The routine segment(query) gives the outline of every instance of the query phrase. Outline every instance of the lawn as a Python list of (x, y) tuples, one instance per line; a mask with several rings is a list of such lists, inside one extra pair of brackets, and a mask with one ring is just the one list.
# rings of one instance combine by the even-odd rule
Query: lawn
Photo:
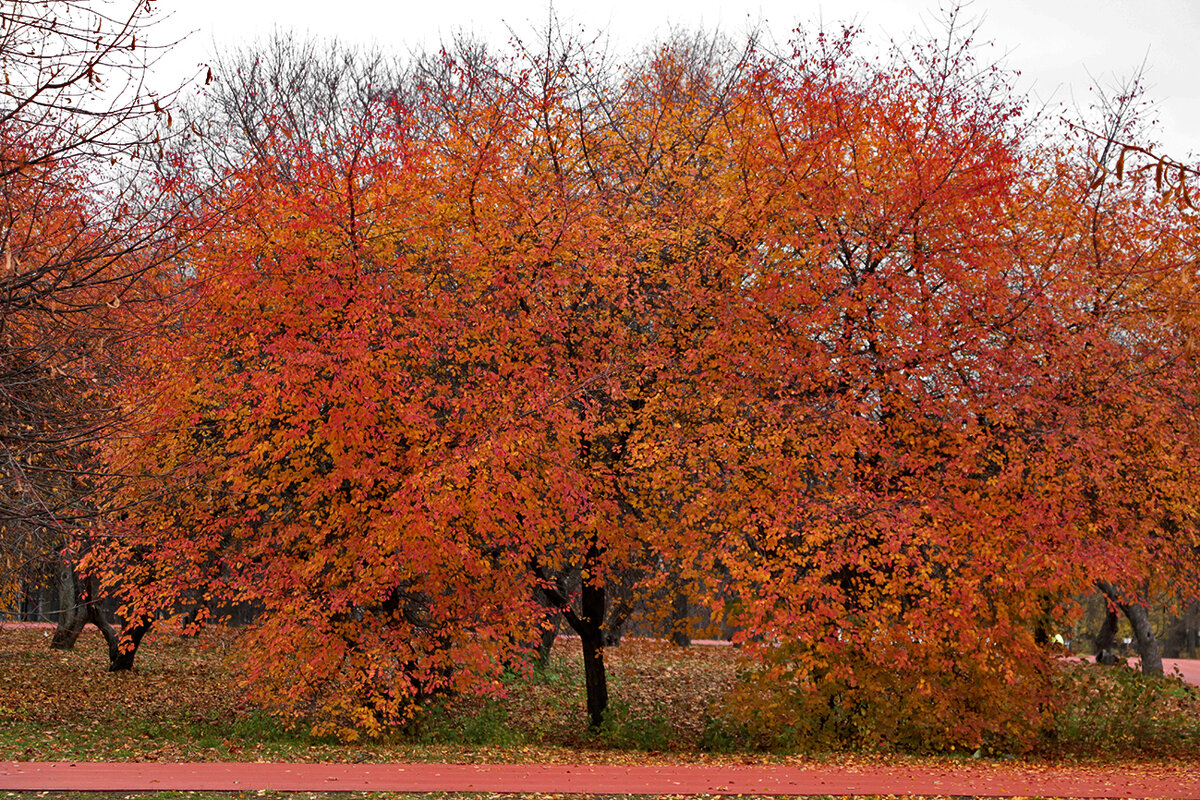
[(562, 641), (555, 647), (549, 666), (528, 680), (511, 677), (502, 698), (459, 698), (429, 708), (411, 728), (379, 742), (349, 745), (289, 731), (239, 698), (229, 678), (230, 633), (211, 630), (196, 640), (158, 634), (146, 638), (133, 673), (108, 673), (104, 644), (98, 633), (88, 628), (72, 652), (49, 651), (46, 629), (0, 629), (0, 759), (295, 760), (363, 761), (396, 758), (423, 760), (495, 760), (560, 762), (577, 760), (576, 750), (587, 749), (595, 761), (631, 748), (640, 750), (638, 761), (645, 762), (646, 751), (695, 751), (705, 731), (708, 705), (721, 697), (736, 677), (736, 650), (711, 647), (675, 648), (656, 642), (629, 641), (606, 652), (612, 697), (610, 728), (596, 735), (587, 731), (582, 669), (577, 642)]
[[(47, 630), (36, 628), (0, 629), (0, 760), (133, 760), (410, 761), (590, 763), (751, 763), (824, 758), (894, 759), (900, 754), (803, 752), (802, 748), (750, 753), (720, 732), (710, 711), (737, 681), (740, 653), (735, 648), (703, 646), (676, 648), (657, 641), (629, 640), (606, 652), (612, 699), (608, 725), (598, 733), (587, 730), (581, 661), (576, 641), (559, 641), (546, 668), (528, 678), (511, 675), (500, 698), (456, 698), (433, 705), (409, 728), (379, 741), (347, 744), (290, 731), (239, 698), (229, 677), (232, 633), (212, 630), (197, 640), (158, 634), (146, 638), (133, 673), (110, 674), (101, 637), (89, 627), (73, 652), (49, 651)], [(1133, 671), (1064, 664), (1062, 680), (1069, 699), (1040, 757), (1061, 761), (1103, 755), (1109, 758), (1195, 758), (1200, 751), (1200, 691), (1171, 679), (1147, 680)]]

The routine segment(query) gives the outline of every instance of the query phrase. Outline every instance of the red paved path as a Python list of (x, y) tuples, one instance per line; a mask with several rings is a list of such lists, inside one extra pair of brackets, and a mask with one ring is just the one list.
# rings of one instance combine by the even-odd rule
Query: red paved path
[[(1177, 675), (1185, 682), (1193, 685), (1200, 686), (1200, 660), (1163, 658), (1164, 673), (1169, 676)], [(1063, 659), (1069, 661), (1081, 661), (1095, 662), (1095, 656), (1071, 656)], [(1127, 667), (1140, 669), (1140, 659), (1136, 657), (1127, 659)]]
[(982, 797), (1177, 798), (1200, 799), (1200, 766), (1118, 770), (1081, 770), (973, 765), (940, 768), (800, 766), (595, 766), (533, 765), (198, 763), (0, 762), (0, 790), (103, 791), (187, 790), (230, 791), (343, 791), (646, 794), (871, 795), (964, 795)]

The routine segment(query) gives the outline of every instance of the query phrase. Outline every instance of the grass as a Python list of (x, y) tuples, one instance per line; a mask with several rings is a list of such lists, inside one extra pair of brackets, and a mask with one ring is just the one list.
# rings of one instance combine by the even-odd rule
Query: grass
[(738, 664), (736, 650), (716, 647), (676, 648), (661, 642), (628, 639), (620, 646), (606, 651), (610, 697), (608, 719), (601, 731), (590, 731), (586, 725), (586, 703), (582, 660), (576, 643), (570, 640), (557, 643), (546, 668), (534, 668), (529, 680), (513, 675), (506, 681), (504, 698), (458, 698), (428, 707), (413, 727), (418, 740), (430, 744), (491, 745), (509, 747), (532, 746), (650, 751), (698, 750), (708, 723), (708, 708), (725, 694), (736, 679)]
[(211, 630), (198, 640), (151, 634), (141, 649), (135, 670), (122, 674), (107, 673), (106, 650), (98, 633), (88, 628), (72, 652), (49, 651), (45, 629), (0, 629), (0, 759), (155, 760), (272, 760), (365, 762), (397, 758), (428, 761), (493, 760), (563, 762), (578, 760), (578, 750), (587, 750), (595, 762), (624, 750), (694, 751), (705, 729), (707, 706), (723, 694), (735, 679), (736, 664), (727, 648), (672, 648), (664, 644), (630, 641), (606, 653), (613, 704), (609, 724), (598, 733), (587, 730), (582, 666), (577, 643), (560, 642), (545, 669), (535, 669), (530, 679), (509, 675), (502, 698), (458, 697), (427, 707), (409, 729), (380, 741), (348, 745), (287, 729), (242, 701), (231, 689), (228, 672), (229, 634)]
[[(229, 633), (214, 631), (197, 640), (160, 635), (147, 638), (133, 673), (107, 674), (105, 649), (99, 635), (89, 628), (72, 652), (49, 651), (44, 629), (0, 629), (0, 760), (240, 760), (368, 762), (394, 760), (479, 762), (604, 763), (758, 763), (791, 761), (796, 752), (749, 753), (734, 731), (722, 730), (709, 711), (736, 683), (739, 651), (721, 647), (674, 648), (661, 643), (632, 640), (606, 652), (612, 698), (607, 722), (598, 732), (587, 729), (581, 658), (571, 640), (558, 643), (547, 668), (507, 677), (502, 698), (457, 697), (428, 706), (409, 728), (378, 741), (346, 745), (284, 728), (231, 692), (228, 673)], [(1121, 758), (1175, 757), (1193, 760), (1200, 751), (1200, 691), (1170, 679), (1149, 680), (1132, 671), (1072, 664), (1061, 675), (1068, 702), (1040, 755), (1062, 760), (1110, 753)], [(834, 753), (806, 753), (806, 759), (846, 758)]]

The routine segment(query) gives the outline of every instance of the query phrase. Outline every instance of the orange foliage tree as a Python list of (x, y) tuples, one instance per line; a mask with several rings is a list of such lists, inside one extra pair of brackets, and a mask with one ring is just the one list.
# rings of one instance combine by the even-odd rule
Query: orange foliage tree
[(607, 702), (602, 633), (610, 586), (633, 573), (643, 593), (683, 586), (732, 620), (765, 663), (771, 691), (742, 706), (746, 726), (783, 706), (813, 733), (876, 742), (915, 734), (923, 746), (976, 745), (990, 737), (1030, 738), (1052, 709), (1049, 677), (1054, 651), (1043, 642), (1069, 594), (1106, 578), (1143, 578), (1169, 558), (1192, 565), (1194, 517), (1185, 491), (1194, 474), (1191, 355), (1181, 325), (1159, 302), (1182, 261), (1187, 220), (1135, 187), (1097, 199), (1087, 162), (1071, 142), (1040, 143), (1018, 125), (1021, 109), (998, 72), (975, 69), (967, 47), (927, 44), (884, 65), (857, 57), (852, 34), (802, 38), (787, 58), (681, 40), (610, 71), (570, 41), (500, 61), (470, 50), (444, 55), (372, 108), (371, 120), (308, 140), (280, 119), (252, 156), (226, 174), (227, 225), (191, 255), (189, 314), (147, 354), (143, 377), (129, 392), (159, 423), (110, 449), (122, 473), (160, 476), (129, 487), (95, 567), (137, 589), (132, 601), (148, 614), (180, 612), (193, 628), (224, 603), (249, 602), (263, 611), (246, 640), (245, 682), (259, 700), (322, 731), (351, 735), (405, 720), (427, 693), (481, 689), (528, 651), (548, 613), (561, 610), (583, 642), (590, 721), (601, 723)]
[[(789, 399), (767, 405), (756, 420), (760, 435), (779, 419), (764, 501), (743, 546), (756, 580), (739, 584), (747, 628), (767, 633), (775, 667), (765, 678), (803, 711), (797, 724), (807, 735), (879, 743), (912, 738), (919, 747), (975, 746), (996, 736), (1028, 744), (1051, 713), (1049, 635), (1067, 597), (1111, 573), (1146, 581), (1170, 565), (1176, 576), (1196, 569), (1195, 513), (1186, 491), (1196, 472), (1194, 364), (1177, 316), (1169, 314), (1194, 222), (1141, 185), (1097, 197), (1085, 142), (1036, 143), (1013, 125), (1018, 108), (971, 63), (969, 50), (918, 49), (901, 64), (853, 84), (863, 93), (851, 112), (835, 98), (828, 133), (766, 149), (752, 173), (785, 175), (765, 196), (784, 205), (771, 216), (795, 237), (781, 243), (807, 257), (784, 259), (786, 288), (762, 304), (785, 302), (775, 316), (813, 326), (773, 346), (796, 366)], [(774, 127), (816, 115), (790, 104), (829, 96), (828, 66), (774, 89)], [(813, 209), (808, 226), (797, 225), (796, 208)], [(861, 77), (865, 66), (840, 61)]]

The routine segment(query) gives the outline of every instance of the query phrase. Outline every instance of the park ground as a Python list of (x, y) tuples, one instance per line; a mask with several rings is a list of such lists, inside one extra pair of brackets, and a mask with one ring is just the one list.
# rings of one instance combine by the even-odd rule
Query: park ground
[[(1147, 682), (1131, 671), (1103, 671), (1089, 664), (1069, 667), (1089, 676), (1089, 698), (1072, 711), (1056, 751), (1018, 758), (1002, 753), (925, 754), (759, 750), (713, 745), (711, 709), (737, 677), (737, 651), (723, 647), (673, 648), (661, 643), (631, 640), (608, 652), (613, 691), (612, 724), (598, 734), (586, 730), (578, 649), (560, 641), (548, 667), (530, 679), (513, 678), (501, 699), (464, 698), (431, 708), (410, 730), (381, 740), (345, 743), (290, 730), (241, 700), (231, 684), (230, 642), (222, 635), (187, 641), (164, 635), (148, 639), (133, 674), (109, 675), (101, 639), (89, 629), (73, 652), (48, 651), (46, 628), (28, 627), (0, 629), (0, 760), (30, 772), (32, 762), (76, 762), (76, 773), (97, 762), (117, 762), (126, 782), (88, 800), (139, 797), (142, 789), (180, 787), (154, 796), (158, 800), (251, 797), (300, 798), (319, 788), (323, 799), (335, 797), (325, 779), (331, 770), (393, 769), (408, 764), (410, 782), (419, 771), (473, 768), (550, 770), (542, 783), (492, 776), (498, 783), (452, 784), (465, 794), (439, 795), (445, 784), (420, 784), (433, 793), (420, 796), (487, 797), (507, 788), (520, 796), (615, 791), (638, 796), (704, 796), (724, 788), (750, 796), (754, 786), (730, 784), (727, 777), (746, 770), (760, 779), (776, 770), (793, 770), (774, 791), (784, 791), (800, 769), (834, 784), (792, 787), (828, 795), (962, 796), (988, 791), (1015, 796), (1200, 797), (1200, 692), (1177, 681)], [(240, 794), (233, 784), (181, 784), (165, 783), (155, 769), (182, 776), (190, 769), (223, 770), (222, 763), (235, 770), (259, 770), (259, 780)], [(677, 788), (605, 778), (608, 788), (573, 770), (639, 770), (649, 768)], [(0, 791), (12, 797), (68, 797), (73, 789), (45, 780), (27, 786), (0, 778)], [(324, 771), (306, 776), (317, 784), (283, 784), (262, 779), (262, 770), (313, 769)], [(937, 786), (900, 781), (900, 777), (952, 776), (941, 793), (914, 795)], [(398, 790), (415, 784), (352, 783), (348, 772), (340, 788)], [(883, 783), (839, 785), (846, 775), (883, 778)], [(153, 772), (144, 786), (131, 779), (139, 770)], [(1096, 675), (1107, 681), (1105, 696), (1096, 696)]]

